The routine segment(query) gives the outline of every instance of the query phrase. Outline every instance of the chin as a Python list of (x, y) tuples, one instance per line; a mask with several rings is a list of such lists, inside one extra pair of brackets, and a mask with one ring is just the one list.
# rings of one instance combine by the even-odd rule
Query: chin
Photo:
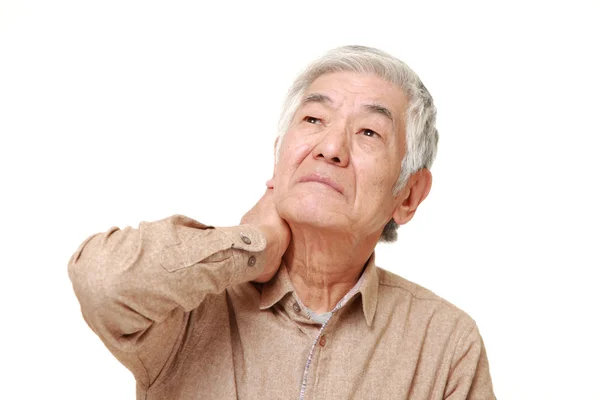
[(336, 230), (344, 229), (348, 224), (349, 219), (347, 215), (344, 211), (345, 205), (327, 198), (323, 198), (319, 196), (305, 196), (299, 199), (288, 199), (279, 204), (278, 211), (282, 218), (286, 220), (290, 225), (307, 225), (320, 228), (333, 228)]

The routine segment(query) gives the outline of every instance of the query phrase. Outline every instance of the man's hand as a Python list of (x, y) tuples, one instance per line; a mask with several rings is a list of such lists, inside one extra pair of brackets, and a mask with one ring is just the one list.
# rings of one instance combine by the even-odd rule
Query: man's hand
[(267, 246), (265, 250), (267, 253), (267, 263), (263, 272), (255, 281), (261, 283), (269, 281), (276, 273), (280, 266), (282, 258), (290, 242), (291, 234), (289, 226), (278, 214), (273, 198), (273, 190), (272, 181), (267, 181), (267, 189), (264, 194), (251, 210), (246, 213), (241, 220), (241, 224), (251, 224), (256, 225), (265, 236), (267, 240)]

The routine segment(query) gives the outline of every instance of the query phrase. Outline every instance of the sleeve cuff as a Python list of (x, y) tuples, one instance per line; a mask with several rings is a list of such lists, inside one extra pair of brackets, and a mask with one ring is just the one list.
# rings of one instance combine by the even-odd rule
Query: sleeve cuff
[(217, 229), (219, 232), (227, 237), (231, 243), (232, 256), (234, 264), (236, 268), (230, 283), (235, 284), (251, 281), (261, 275), (265, 267), (266, 261), (266, 238), (258, 228), (257, 226), (248, 224), (237, 226)]

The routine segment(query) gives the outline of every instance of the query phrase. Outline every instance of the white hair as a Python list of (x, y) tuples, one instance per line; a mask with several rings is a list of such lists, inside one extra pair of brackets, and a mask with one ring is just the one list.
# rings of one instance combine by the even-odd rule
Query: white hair
[[(411, 175), (424, 168), (430, 169), (437, 151), (438, 133), (435, 125), (436, 119), (436, 111), (432, 97), (415, 72), (410, 69), (405, 63), (390, 55), (378, 49), (362, 46), (343, 46), (330, 51), (309, 65), (296, 79), (287, 94), (283, 107), (278, 126), (278, 141), (276, 151), (276, 162), (278, 161), (279, 153), (283, 137), (287, 131), (307, 89), (321, 75), (336, 72), (355, 72), (361, 74), (373, 74), (386, 81), (395, 85), (401, 89), (407, 98), (408, 102), (405, 118), (406, 145), (404, 157), (402, 161), (398, 179), (394, 186), (392, 195), (398, 194), (406, 184)], [(379, 241), (391, 242), (397, 239), (397, 230), (398, 226), (392, 218), (385, 227)]]

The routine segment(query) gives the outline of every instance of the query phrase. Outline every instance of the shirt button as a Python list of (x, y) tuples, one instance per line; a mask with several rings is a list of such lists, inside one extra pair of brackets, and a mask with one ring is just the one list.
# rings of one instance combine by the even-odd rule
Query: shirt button
[(294, 301), (293, 308), (296, 313), (298, 313), (302, 310), (301, 309), (298, 303)]
[(252, 257), (249, 257), (248, 261), (248, 265), (249, 267), (253, 267), (256, 263), (256, 257), (254, 256), (250, 256)]
[(242, 234), (241, 237), (242, 240), (246, 245), (250, 245), (251, 243), (251, 239), (246, 236)]
[(325, 336), (322, 336), (319, 341), (319, 345), (322, 347), (325, 347), (326, 345), (327, 340)]

